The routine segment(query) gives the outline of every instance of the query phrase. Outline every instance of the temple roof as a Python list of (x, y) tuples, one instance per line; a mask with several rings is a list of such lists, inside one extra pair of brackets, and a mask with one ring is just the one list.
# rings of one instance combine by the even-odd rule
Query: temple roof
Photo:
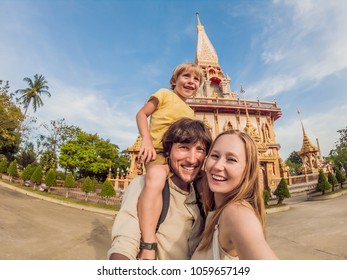
[(299, 156), (306, 154), (313, 153), (317, 153), (319, 151), (317, 147), (312, 144), (305, 131), (302, 121), (301, 122), (303, 134), (303, 144), (301, 149), (298, 153)]
[(130, 151), (136, 152), (140, 151), (142, 139), (140, 135), (138, 135), (138, 136), (134, 143), (131, 147), (128, 148), (128, 152), (132, 152)]

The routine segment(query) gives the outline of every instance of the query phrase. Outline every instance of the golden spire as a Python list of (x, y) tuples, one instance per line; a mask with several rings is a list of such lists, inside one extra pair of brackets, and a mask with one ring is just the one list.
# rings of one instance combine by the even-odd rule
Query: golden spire
[(201, 66), (217, 66), (219, 67), (217, 54), (205, 31), (203, 26), (200, 21), (199, 15), (198, 11), (196, 14), (198, 23), (197, 28), (197, 45), (195, 63)]
[(299, 156), (303, 154), (312, 153), (318, 152), (318, 151), (317, 147), (314, 146), (309, 139), (304, 128), (304, 126), (301, 118), (299, 109), (297, 109), (297, 113), (298, 113), (302, 128), (303, 136), (303, 144), (301, 149), (298, 154)]
[(200, 21), (199, 14), (197, 11), (196, 14), (198, 22), (198, 26), (202, 26)]

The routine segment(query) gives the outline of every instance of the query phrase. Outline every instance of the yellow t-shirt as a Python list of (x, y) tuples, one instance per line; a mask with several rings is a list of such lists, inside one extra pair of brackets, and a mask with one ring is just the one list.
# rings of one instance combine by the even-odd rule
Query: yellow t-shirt
[(152, 113), (150, 121), (149, 130), (153, 143), (155, 150), (161, 152), (162, 150), (162, 139), (164, 134), (172, 123), (184, 117), (194, 119), (194, 111), (176, 94), (173, 91), (163, 88), (157, 91), (157, 92), (150, 96), (149, 101), (154, 98), (157, 98), (159, 102), (156, 110)]

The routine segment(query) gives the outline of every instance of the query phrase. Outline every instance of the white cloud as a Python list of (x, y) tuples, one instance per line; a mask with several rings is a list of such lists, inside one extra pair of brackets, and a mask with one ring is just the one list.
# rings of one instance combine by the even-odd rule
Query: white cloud
[(284, 59), (284, 55), (280, 52), (282, 51), (273, 52), (273, 53), (266, 51), (264, 51), (262, 55), (262, 58), (265, 64), (274, 63), (278, 62), (283, 59)]
[[(287, 86), (295, 87), (299, 87), (313, 82), (318, 83), (329, 75), (335, 74), (347, 67), (347, 38), (346, 34), (347, 30), (347, 1), (304, 1), (298, 0), (296, 1), (276, 1), (275, 9), (280, 9), (284, 8), (286, 11), (283, 19), (278, 19), (268, 20), (269, 24), (262, 35), (263, 49), (261, 57), (264, 64), (267, 65), (266, 70), (263, 76), (267, 77), (265, 81), (261, 79), (258, 84), (251, 86), (259, 91), (255, 94), (261, 96), (265, 85), (271, 81), (286, 82), (282, 88), (275, 82), (274, 90), (265, 91), (266, 95), (276, 95), (288, 90)], [(274, 13), (274, 17), (278, 17), (278, 13)]]
[(280, 76), (271, 76), (262, 80), (258, 83), (249, 87), (247, 90), (247, 95), (251, 98), (260, 97), (262, 98), (273, 97), (285, 91), (289, 91), (290, 90), (296, 85), (297, 81), (296, 77), (286, 76), (282, 76), (278, 75)]
[(105, 139), (110, 139), (112, 143), (119, 145), (121, 149), (127, 148), (129, 144), (134, 142), (137, 136), (137, 128), (136, 128), (134, 108), (124, 108), (113, 100), (108, 99), (102, 92), (98, 92), (87, 88), (76, 88), (56, 84), (53, 82), (51, 88), (52, 98), (43, 98), (45, 105), (37, 111), (37, 115), (41, 122), (45, 122), (49, 123), (49, 121), (61, 118), (65, 118), (67, 124), (75, 125), (80, 127), (85, 131), (89, 133), (97, 133), (101, 137)]
[(346, 128), (347, 110), (345, 93), (347, 89), (347, 84), (343, 82), (347, 77), (347, 16), (347, 0), (325, 1), (279, 0), (274, 2), (272, 17), (268, 21), (257, 42), (262, 42), (261, 49), (261, 63), (264, 68), (259, 74), (259, 78), (252, 84), (248, 86), (247, 94), (254, 98), (258, 95), (260, 99), (272, 97), (282, 101), (278, 104), (285, 113), (275, 124), (275, 129), (277, 140), (281, 145), (280, 154), (284, 160), (294, 150), (300, 150), (302, 143), (302, 131), (296, 111), (297, 106), (301, 107), (303, 112), (307, 114), (303, 119), (306, 132), (312, 143), (317, 146), (316, 138), (318, 138), (323, 156), (327, 156), (339, 137), (337, 130)]

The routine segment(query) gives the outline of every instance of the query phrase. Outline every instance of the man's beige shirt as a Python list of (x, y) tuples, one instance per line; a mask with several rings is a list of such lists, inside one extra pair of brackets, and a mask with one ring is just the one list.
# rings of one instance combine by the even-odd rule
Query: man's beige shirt
[[(160, 226), (156, 234), (158, 243), (158, 259), (165, 260), (181, 260), (190, 259), (200, 241), (200, 237), (204, 227), (203, 220), (196, 202), (196, 195), (192, 184), (189, 193), (181, 190), (169, 179), (170, 193), (170, 202), (168, 212), (164, 221)], [(112, 253), (118, 253), (135, 260), (139, 250), (141, 234), (137, 212), (137, 201), (145, 182), (145, 176), (136, 176), (128, 187), (124, 195), (121, 208), (116, 217), (112, 231), (112, 244), (107, 255), (108, 260)]]

